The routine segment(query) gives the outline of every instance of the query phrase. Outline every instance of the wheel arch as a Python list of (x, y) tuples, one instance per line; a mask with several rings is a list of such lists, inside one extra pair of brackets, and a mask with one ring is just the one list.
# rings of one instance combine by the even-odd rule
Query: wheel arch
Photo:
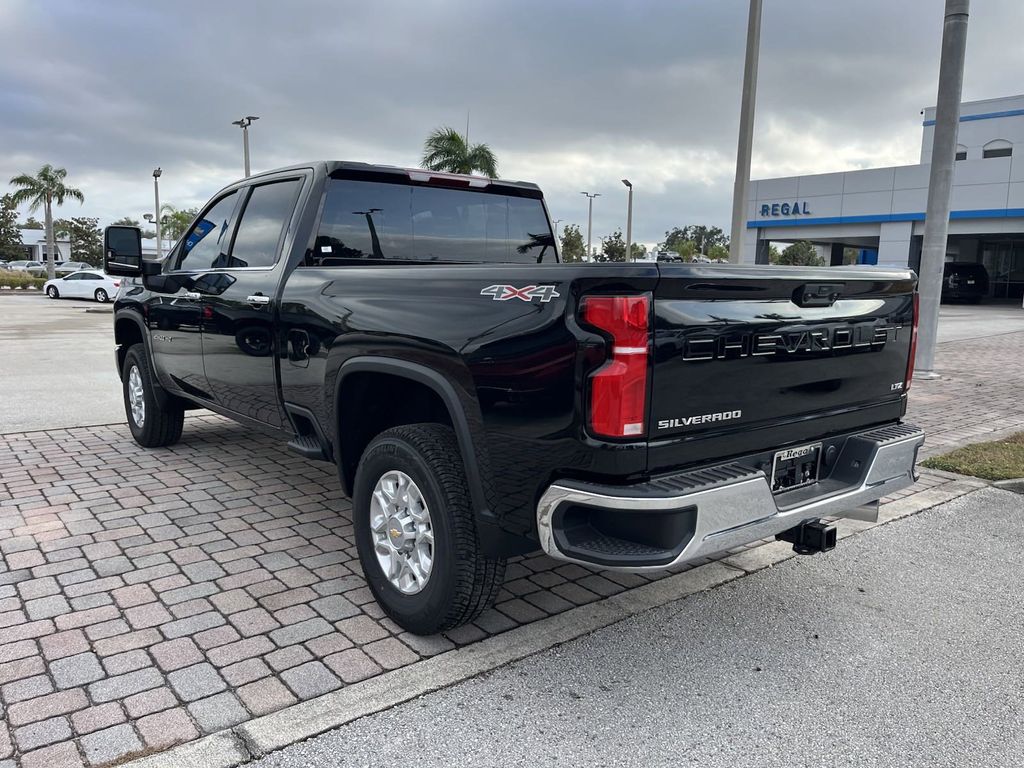
[(448, 424), (454, 431), (465, 469), (472, 503), (478, 517), (486, 512), (488, 506), (483, 489), (474, 440), (464, 406), (453, 384), (440, 371), (421, 364), (399, 359), (373, 356), (351, 358), (340, 367), (334, 389), (334, 448), (345, 492), (350, 496), (359, 456), (364, 448), (362, 436), (356, 431), (354, 444), (350, 442), (346, 451), (346, 428), (344, 416), (347, 410), (345, 397), (346, 387), (356, 382), (361, 374), (372, 374), (405, 381), (428, 391), (444, 409)]
[(115, 349), (118, 375), (121, 376), (128, 349), (135, 344), (142, 344), (146, 352), (148, 360), (152, 364), (147, 335), (144, 325), (134, 312), (119, 311), (115, 313), (114, 328)]

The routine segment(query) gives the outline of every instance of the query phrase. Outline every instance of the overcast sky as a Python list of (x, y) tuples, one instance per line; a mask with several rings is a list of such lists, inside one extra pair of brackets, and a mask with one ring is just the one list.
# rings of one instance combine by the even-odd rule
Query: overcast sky
[[(586, 227), (586, 201), (580, 190), (601, 192), (594, 209), (594, 239), (625, 225), (625, 177), (635, 184), (634, 240), (656, 243), (671, 226), (695, 223), (729, 225), (747, 8), (747, 0), (509, 1), (188, 0), (0, 0), (0, 183), (47, 162), (68, 168), (68, 182), (84, 191), (86, 204), (68, 203), (56, 215), (100, 217), (100, 223), (153, 210), (151, 169), (162, 165), (161, 198), (182, 208), (200, 204), (242, 174), (241, 134), (231, 121), (250, 113), (261, 117), (250, 132), (254, 171), (311, 159), (342, 159), (412, 166), (419, 163), (424, 135), (444, 123), (463, 130), (470, 111), (470, 139), (489, 143), (498, 156), (500, 176), (538, 182), (546, 192), (553, 217)], [(765, 0), (752, 176), (758, 178), (918, 162), (922, 110), (935, 102), (943, 0)], [(976, 0), (970, 22), (964, 100), (989, 98), (1022, 92), (1024, 4), (1019, 0)]]

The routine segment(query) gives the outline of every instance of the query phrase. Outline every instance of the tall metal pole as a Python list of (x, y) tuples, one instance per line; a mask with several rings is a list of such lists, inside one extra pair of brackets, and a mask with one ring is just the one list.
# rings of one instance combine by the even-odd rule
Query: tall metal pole
[(254, 121), (260, 118), (257, 116), (248, 115), (231, 123), (242, 128), (243, 132), (243, 143), (244, 165), (245, 178), (250, 176), (249, 146), (248, 133), (248, 128)]
[(592, 221), (593, 199), (601, 195), (599, 193), (580, 192), (589, 198), (588, 211), (587, 257), (587, 261), (592, 261)]
[(243, 140), (244, 162), (244, 174), (247, 179), (250, 175), (249, 142), (248, 137), (248, 124), (243, 126)]
[(916, 370), (915, 376), (926, 379), (939, 377), (934, 370), (934, 360), (950, 210), (950, 204), (963, 78), (970, 0), (946, 0), (932, 151), (919, 284), (920, 311)]
[(558, 226), (562, 219), (556, 219), (551, 223), (553, 224), (554, 234), (556, 241), (558, 238)]
[(626, 251), (625, 258), (628, 263), (632, 260), (632, 234), (631, 236), (632, 224), (633, 192), (633, 185), (627, 180), (623, 178), (622, 182), (628, 189), (627, 217), (626, 238)]
[(157, 258), (162, 260), (162, 246), (161, 233), (160, 210), (159, 185), (159, 178), (162, 172), (161, 168), (159, 167), (153, 171), (155, 203), (155, 229), (157, 245)]
[(742, 91), (736, 171), (734, 189), (729, 260), (733, 263), (740, 263), (743, 246), (743, 238), (751, 162), (754, 115), (755, 106), (761, 20), (761, 0), (750, 0), (744, 73)]

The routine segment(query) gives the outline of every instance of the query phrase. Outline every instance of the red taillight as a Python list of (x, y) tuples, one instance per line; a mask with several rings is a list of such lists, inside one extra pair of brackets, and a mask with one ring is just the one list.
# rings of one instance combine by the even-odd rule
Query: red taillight
[(114, 280), (113, 283), (114, 288), (119, 288), (121, 284), (121, 281), (119, 280)]
[(583, 299), (581, 306), (583, 322), (609, 334), (612, 338), (612, 346), (609, 360), (590, 377), (589, 429), (596, 435), (611, 437), (630, 437), (643, 436), (645, 429), (649, 316), (649, 300), (647, 296), (588, 296)]
[(911, 336), (909, 357), (905, 379), (904, 391), (909, 390), (912, 382), (915, 367), (915, 363), (918, 335), (919, 313), (919, 294), (915, 292), (913, 296), (913, 315)]

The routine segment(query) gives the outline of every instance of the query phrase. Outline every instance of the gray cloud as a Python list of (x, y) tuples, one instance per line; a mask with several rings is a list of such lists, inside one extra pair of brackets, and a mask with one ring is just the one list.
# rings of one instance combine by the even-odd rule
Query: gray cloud
[[(254, 168), (268, 168), (314, 157), (415, 165), (425, 132), (445, 122), (462, 129), (471, 110), (471, 139), (489, 142), (498, 154), (502, 175), (536, 181), (546, 189), (554, 216), (586, 225), (585, 188), (603, 193), (595, 206), (595, 237), (624, 224), (625, 191), (618, 179), (629, 177), (636, 186), (636, 239), (655, 242), (671, 226), (697, 221), (725, 225), (729, 215), (746, 14), (744, 0), (614, 2), (330, 2), (326, 0), (162, 3), (4, 0), (0, 10), (0, 179), (34, 169), (46, 161), (65, 166), (86, 195), (85, 206), (69, 205), (62, 215), (139, 216), (151, 206), (150, 170), (163, 166), (162, 197), (179, 205), (197, 205), (240, 174), (240, 137), (230, 121), (248, 113), (262, 116), (251, 132)], [(754, 160), (755, 177), (918, 161), (921, 110), (934, 101), (942, 10), (938, 0), (846, 3), (773, 0), (765, 6)], [(992, 0), (974, 4), (964, 98), (984, 98), (1017, 92), (1024, 55), (1016, 40), (1024, 12), (1017, 0)]]

